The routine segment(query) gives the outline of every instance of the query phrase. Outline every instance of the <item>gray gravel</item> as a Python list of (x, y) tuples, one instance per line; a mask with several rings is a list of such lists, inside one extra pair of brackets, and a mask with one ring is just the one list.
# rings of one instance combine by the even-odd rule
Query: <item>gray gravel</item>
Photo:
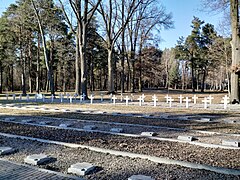
[(134, 174), (142, 174), (146, 175), (151, 176), (157, 180), (167, 179), (171, 180), (178, 179), (197, 179), (201, 180), (204, 179), (208, 180), (217, 179), (226, 179), (236, 180), (240, 178), (236, 176), (220, 174), (203, 170), (196, 170), (179, 166), (159, 164), (137, 158), (134, 159), (126, 157), (117, 156), (106, 154), (94, 152), (86, 149), (81, 149), (69, 148), (61, 146), (37, 142), (37, 141), (22, 140), (18, 139), (8, 138), (0, 136), (1, 146), (10, 146), (19, 150), (14, 155), (8, 155), (2, 156), (3, 158), (20, 163), (23, 163), (24, 158), (28, 155), (33, 154), (40, 153), (44, 153), (53, 157), (57, 158), (57, 161), (51, 163), (47, 165), (43, 165), (39, 167), (61, 172), (66, 173), (69, 166), (77, 162), (83, 162), (83, 161), (91, 163), (98, 167), (96, 171), (90, 174), (83, 177), (87, 179), (104, 180), (123, 180), (129, 177)]

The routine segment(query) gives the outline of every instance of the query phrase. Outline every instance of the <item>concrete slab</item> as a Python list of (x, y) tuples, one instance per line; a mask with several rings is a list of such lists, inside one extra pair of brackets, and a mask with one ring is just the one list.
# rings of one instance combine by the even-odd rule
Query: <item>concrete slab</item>
[(176, 139), (186, 141), (191, 141), (196, 140), (196, 138), (192, 136), (178, 136), (178, 138)]
[(155, 132), (142, 132), (141, 135), (144, 136), (156, 136), (158, 134)]
[(10, 147), (0, 147), (0, 155), (4, 155), (11, 154), (15, 152), (15, 149), (14, 149)]
[(24, 161), (26, 163), (34, 165), (39, 165), (48, 163), (52, 158), (44, 154), (32, 154), (34, 155), (30, 155), (25, 158)]
[(73, 124), (67, 123), (63, 123), (59, 125), (59, 127), (63, 127), (64, 128), (69, 127)]
[(110, 132), (121, 133), (123, 132), (123, 129), (121, 128), (112, 128), (111, 127)]
[(222, 140), (222, 145), (230, 146), (239, 147), (240, 147), (240, 141), (238, 140)]
[(143, 175), (132, 175), (132, 176), (127, 179), (129, 180), (154, 180), (152, 177)]
[(93, 125), (86, 125), (82, 128), (85, 130), (93, 130), (97, 129), (97, 126)]
[(95, 165), (94, 167), (92, 164), (85, 162), (81, 163), (77, 163), (70, 166), (72, 167), (68, 168), (68, 173), (70, 173), (83, 176), (87, 174), (91, 171), (95, 169)]

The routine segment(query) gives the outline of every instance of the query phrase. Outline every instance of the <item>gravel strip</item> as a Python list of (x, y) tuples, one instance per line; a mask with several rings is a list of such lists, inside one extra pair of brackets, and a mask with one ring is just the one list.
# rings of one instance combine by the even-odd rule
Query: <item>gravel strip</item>
[(16, 139), (12, 138), (8, 138), (0, 136), (1, 146), (9, 146), (18, 149), (17, 153), (10, 155), (6, 155), (2, 158), (12, 161), (23, 163), (24, 158), (28, 155), (42, 153), (49, 155), (57, 159), (58, 160), (47, 165), (42, 165), (39, 167), (51, 170), (58, 171), (65, 173), (67, 172), (67, 168), (72, 164), (79, 162), (88, 162), (93, 164), (98, 167), (96, 171), (88, 175), (84, 176), (84, 178), (89, 179), (98, 179), (119, 180), (126, 179), (134, 174), (142, 174), (150, 176), (157, 180), (168, 179), (204, 179), (208, 180), (213, 179), (230, 179), (234, 180), (239, 178), (236, 176), (220, 174), (203, 170), (199, 170), (170, 165), (159, 164), (137, 158), (132, 158), (117, 156), (112, 155), (108, 154), (99, 153), (85, 149), (69, 148), (62, 146), (55, 145), (33, 141)]
[(10, 123), (0, 122), (0, 132), (22, 135), (33, 137), (67, 142), (83, 144), (85, 145), (117, 150), (149, 155), (160, 157), (166, 157), (171, 159), (178, 160), (186, 161), (195, 163), (206, 164), (213, 166), (240, 169), (240, 154), (239, 150), (230, 150), (215, 148), (205, 148), (184, 143), (178, 143), (163, 141), (154, 140), (143, 138), (133, 138), (110, 135), (109, 134), (95, 133), (80, 132), (76, 131), (55, 129), (43, 127), (39, 127), (28, 125), (23, 125)]

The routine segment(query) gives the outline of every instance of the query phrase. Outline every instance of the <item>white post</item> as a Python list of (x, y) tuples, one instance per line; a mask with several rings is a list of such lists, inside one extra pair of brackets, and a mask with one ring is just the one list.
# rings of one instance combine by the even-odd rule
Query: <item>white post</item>
[(169, 97), (168, 93), (164, 98), (166, 99), (166, 103), (168, 103)]
[(45, 95), (43, 93), (42, 97), (42, 101), (45, 102)]
[(181, 95), (178, 97), (179, 99), (180, 104), (182, 104), (184, 97)]
[(112, 98), (113, 102), (114, 106), (116, 103), (116, 99), (118, 98), (114, 95), (113, 96)]
[(69, 99), (70, 104), (72, 104), (72, 96), (70, 96)]
[(16, 97), (16, 95), (14, 93), (12, 96), (14, 101), (15, 101)]
[(209, 101), (210, 106), (212, 104), (212, 100), (215, 99), (210, 95), (207, 97)]
[(174, 100), (174, 98), (173, 100), (170, 96), (168, 99), (170, 109), (172, 107), (172, 103)]
[(6, 100), (8, 100), (9, 95), (7, 93), (6, 96)]
[(22, 94), (19, 95), (19, 99), (21, 102), (22, 98)]
[(60, 101), (62, 104), (63, 100), (64, 97), (62, 93), (60, 95)]
[(154, 96), (152, 96), (153, 104), (154, 102), (154, 107), (158, 106), (157, 105), (157, 103), (158, 99), (156, 95), (154, 93)]
[(125, 97), (127, 98), (123, 98), (126, 100), (126, 106), (128, 106), (130, 98), (127, 96)]
[(204, 103), (204, 109), (207, 109), (207, 104), (209, 101), (209, 99), (205, 97), (204, 96), (204, 100), (201, 101)]
[(94, 97), (92, 93), (90, 96), (90, 103), (93, 104), (93, 101)]
[(111, 98), (113, 97), (112, 92), (109, 96), (110, 97), (110, 101), (111, 103), (113, 99)]
[(189, 108), (189, 102), (192, 100), (187, 97), (186, 98), (184, 101), (186, 101), (186, 108)]
[(123, 94), (121, 92), (121, 96), (120, 99), (122, 103), (123, 100)]
[(139, 106), (142, 106), (142, 96), (139, 96), (138, 101), (139, 99)]
[(197, 99), (199, 98), (195, 95), (191, 98), (194, 100), (194, 104), (197, 104)]
[(29, 99), (29, 94), (27, 94), (27, 101), (29, 101), (30, 97)]

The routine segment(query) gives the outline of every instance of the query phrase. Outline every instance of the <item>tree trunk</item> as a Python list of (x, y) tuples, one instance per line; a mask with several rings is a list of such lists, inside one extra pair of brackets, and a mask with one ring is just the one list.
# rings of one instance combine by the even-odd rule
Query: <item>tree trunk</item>
[(0, 61), (0, 77), (1, 75), (0, 80), (0, 94), (4, 93), (3, 92), (3, 70), (2, 61)]
[(75, 74), (76, 72), (75, 77), (76, 75), (75, 84), (75, 93), (79, 94), (79, 95), (81, 94), (80, 89), (80, 70), (79, 66), (80, 64), (79, 57), (80, 59), (79, 50), (79, 37), (78, 39), (79, 30), (77, 30), (78, 32), (76, 36), (76, 44), (75, 55), (76, 53), (75, 62)]
[(203, 75), (201, 88), (201, 92), (204, 92), (205, 83), (206, 75), (206, 70), (204, 68), (203, 73)]
[(114, 66), (112, 56), (112, 49), (110, 49), (112, 48), (108, 49), (108, 93), (111, 94), (109, 93), (114, 93), (114, 81), (113, 66)]
[(239, 29), (239, 25), (238, 4), (238, 0), (230, 0), (231, 21), (232, 37), (231, 45), (232, 47), (232, 62), (231, 81), (231, 96), (230, 101), (233, 103), (239, 103), (239, 74), (238, 70), (240, 62), (240, 40), (239, 33), (240, 35)]
[(39, 93), (40, 91), (40, 82), (39, 78), (40, 74), (40, 35), (38, 32), (38, 41), (37, 56), (37, 60), (36, 64), (37, 62), (36, 66), (37, 64), (36, 79), (36, 92)]

